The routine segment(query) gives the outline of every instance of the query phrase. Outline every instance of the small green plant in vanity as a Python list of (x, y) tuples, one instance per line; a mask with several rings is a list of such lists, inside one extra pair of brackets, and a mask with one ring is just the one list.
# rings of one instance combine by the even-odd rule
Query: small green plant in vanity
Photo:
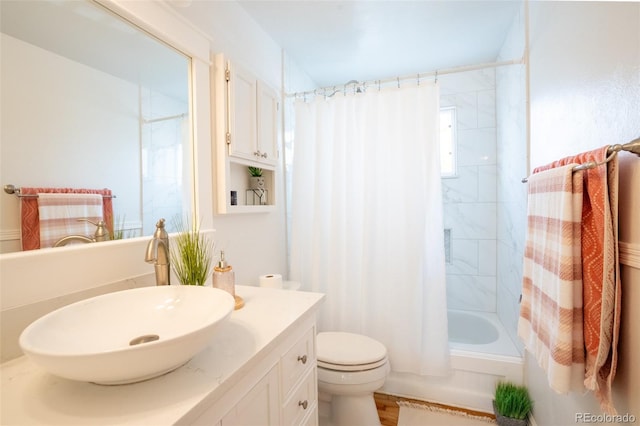
[(493, 404), (497, 422), (501, 426), (524, 426), (528, 424), (528, 415), (532, 408), (533, 403), (525, 386), (520, 386), (507, 382), (499, 382), (496, 386)]
[(190, 226), (189, 222), (181, 219), (175, 219), (174, 224), (176, 229), (179, 233), (175, 240), (171, 246), (171, 263), (175, 273), (181, 284), (186, 285), (204, 285), (211, 271), (212, 255), (214, 246), (213, 242), (200, 233), (199, 225)]

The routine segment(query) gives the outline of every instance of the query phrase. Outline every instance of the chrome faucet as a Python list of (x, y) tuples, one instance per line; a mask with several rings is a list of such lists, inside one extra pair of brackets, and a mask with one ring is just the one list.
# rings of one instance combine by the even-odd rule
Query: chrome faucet
[(57, 247), (64, 246), (70, 243), (74, 242), (91, 243), (96, 242), (109, 241), (110, 237), (109, 232), (104, 221), (100, 219), (97, 223), (87, 219), (76, 219), (79, 221), (85, 221), (90, 223), (97, 227), (94, 233), (93, 237), (86, 236), (82, 235), (69, 235), (61, 238), (54, 243), (53, 247)]
[(164, 227), (165, 219), (160, 219), (156, 225), (156, 230), (153, 235), (152, 239), (148, 244), (145, 256), (145, 262), (154, 264), (156, 277), (156, 285), (170, 285), (170, 262), (169, 239), (168, 234)]

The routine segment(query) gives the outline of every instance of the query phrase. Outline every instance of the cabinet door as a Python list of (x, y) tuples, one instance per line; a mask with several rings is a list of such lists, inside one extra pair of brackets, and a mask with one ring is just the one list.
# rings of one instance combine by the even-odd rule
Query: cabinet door
[(277, 92), (263, 82), (257, 81), (257, 122), (258, 132), (257, 134), (258, 140), (257, 144), (258, 148), (258, 161), (275, 165), (278, 158), (278, 111), (279, 101)]
[(232, 410), (223, 417), (221, 424), (223, 426), (238, 426), (271, 425), (275, 426), (280, 424), (279, 396), (278, 381), (278, 367), (276, 366), (271, 369), (269, 373), (258, 382), (242, 399)]
[(228, 132), (229, 154), (233, 156), (254, 160), (258, 151), (257, 147), (256, 130), (256, 84), (257, 80), (255, 76), (238, 65), (227, 63), (227, 76), (229, 88), (228, 98)]

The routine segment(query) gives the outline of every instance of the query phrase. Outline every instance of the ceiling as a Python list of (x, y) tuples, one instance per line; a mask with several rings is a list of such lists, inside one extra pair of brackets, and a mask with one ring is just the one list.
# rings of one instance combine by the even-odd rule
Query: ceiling
[(187, 57), (135, 27), (123, 21), (103, 8), (91, 2), (47, 0), (0, 0), (0, 28), (3, 33), (71, 60), (126, 80), (185, 101), (188, 94), (188, 75), (189, 63)]
[[(343, 84), (350, 80), (364, 81), (389, 78), (454, 67), (495, 61), (509, 29), (521, 5), (521, 0), (490, 1), (486, 0), (450, 0), (446, 1), (424, 0), (403, 1), (385, 0), (326, 1), (322, 0), (237, 0), (247, 13), (270, 35), (320, 87)], [(206, 4), (210, 1), (193, 1), (199, 5), (199, 13), (207, 13)]]

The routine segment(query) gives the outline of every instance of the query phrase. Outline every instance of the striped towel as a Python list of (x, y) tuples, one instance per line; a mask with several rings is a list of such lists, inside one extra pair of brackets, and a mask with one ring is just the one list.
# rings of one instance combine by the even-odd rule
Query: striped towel
[(102, 216), (110, 233), (113, 233), (113, 214), (112, 191), (108, 189), (60, 188), (51, 188), (21, 187), (21, 194), (26, 196), (22, 197), (20, 205), (22, 250), (27, 250), (40, 249), (40, 224), (38, 199), (37, 194), (44, 193), (64, 193), (87, 194), (99, 194), (103, 196), (103, 209)]
[[(612, 399), (612, 386), (617, 364), (617, 346), (619, 331), (621, 299), (618, 240), (618, 160), (617, 155), (605, 164), (585, 171), (584, 180), (582, 218), (582, 268), (583, 272), (584, 336), (586, 351), (586, 368), (584, 384), (587, 389), (594, 391), (603, 411), (609, 414), (616, 414)], [(597, 149), (559, 160), (549, 165), (538, 168), (534, 173), (570, 163), (604, 162), (608, 154), (608, 145)]]
[(91, 236), (95, 231), (95, 226), (87, 222), (77, 220), (80, 219), (88, 219), (94, 222), (101, 220), (103, 208), (102, 195), (96, 194), (52, 193), (38, 193), (38, 207), (40, 226), (40, 248), (52, 247), (57, 240), (68, 235), (78, 235)]
[(583, 199), (582, 171), (572, 172), (575, 163), (534, 174), (528, 178), (528, 223), (523, 268), (523, 287), (520, 316), (518, 324), (518, 335), (546, 373), (550, 387), (560, 393), (583, 389), (585, 362), (584, 355), (581, 248), (581, 218)]

